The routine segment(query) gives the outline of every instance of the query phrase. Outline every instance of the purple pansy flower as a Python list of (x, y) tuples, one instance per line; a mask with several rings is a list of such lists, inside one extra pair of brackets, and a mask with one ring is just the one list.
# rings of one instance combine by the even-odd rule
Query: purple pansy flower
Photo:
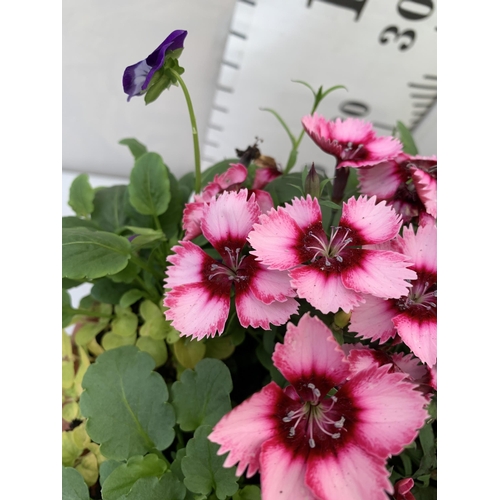
[(129, 96), (127, 102), (134, 96), (139, 96), (145, 92), (153, 76), (159, 69), (163, 67), (166, 52), (182, 49), (184, 40), (187, 35), (187, 31), (183, 30), (174, 30), (146, 59), (127, 67), (124, 72), (123, 79), (123, 88), (125, 93)]

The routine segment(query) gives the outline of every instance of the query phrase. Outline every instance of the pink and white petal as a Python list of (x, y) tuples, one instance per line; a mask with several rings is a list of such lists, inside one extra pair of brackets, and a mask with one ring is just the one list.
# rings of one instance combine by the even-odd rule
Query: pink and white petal
[(252, 186), (252, 190), (260, 190), (266, 186), (270, 182), (283, 174), (279, 171), (277, 167), (260, 167), (256, 169), (255, 174), (254, 180)]
[(234, 185), (243, 183), (246, 179), (248, 173), (247, 169), (244, 165), (239, 163), (240, 164), (230, 164), (230, 168), (225, 172), (218, 174), (214, 176), (214, 183), (217, 183), (221, 190), (225, 190)]
[(253, 196), (247, 201), (248, 190), (243, 189), (238, 192), (223, 192), (217, 199), (213, 200), (205, 207), (201, 224), (201, 228), (204, 235), (207, 239), (222, 255), (225, 247), (230, 246), (232, 249), (241, 248), (245, 245), (248, 234), (252, 228), (253, 224), (257, 222), (260, 214), (260, 210)]
[(435, 218), (437, 218), (437, 183), (436, 179), (427, 173), (417, 168), (410, 168), (411, 175), (418, 195), (422, 201), (425, 207), (427, 212)]
[(275, 382), (271, 382), (258, 392), (254, 394), (223, 417), (215, 426), (212, 432), (208, 437), (209, 441), (222, 445), (216, 454), (222, 455), (229, 451), (224, 463), (224, 467), (231, 467), (239, 462), (236, 474), (240, 477), (247, 468), (246, 476), (251, 478), (259, 469), (259, 459), (263, 443), (271, 438), (278, 432), (275, 419), (276, 405), (279, 400), (283, 398), (281, 389)]
[(403, 227), (403, 236), (401, 248), (402, 253), (408, 256), (413, 263), (412, 268), (419, 272), (424, 272), (433, 274), (437, 274), (437, 228), (435, 224), (428, 223), (418, 227), (416, 235), (411, 227)]
[(395, 500), (415, 500), (415, 496), (410, 492), (414, 485), (414, 480), (411, 478), (406, 478), (400, 480), (396, 482), (394, 486), (395, 490), (394, 495)]
[(401, 226), (401, 217), (389, 206), (383, 201), (376, 203), (376, 197), (367, 198), (366, 196), (361, 196), (357, 199), (352, 197), (343, 204), (343, 210), (339, 225), (345, 227), (351, 228), (355, 233), (354, 237), (357, 244), (375, 244), (384, 242), (393, 238), (397, 235)]
[[(282, 302), (286, 301), (290, 297), (294, 297), (296, 294), (290, 283), (290, 279), (288, 275), (285, 271), (271, 270), (265, 268), (257, 263), (254, 264), (258, 267), (254, 274), (250, 279), (249, 286), (251, 290), (257, 299), (266, 304), (269, 304), (275, 301)], [(254, 256), (247, 256), (248, 260)]]
[(399, 310), (393, 300), (386, 300), (369, 295), (365, 295), (365, 303), (360, 305), (352, 310), (348, 331), (355, 332), (362, 338), (374, 341), (379, 340), (381, 344), (386, 342), (397, 334), (392, 319), (395, 315), (399, 314)]
[(356, 306), (364, 302), (363, 295), (345, 287), (341, 278), (341, 276), (332, 272), (326, 273), (315, 267), (308, 265), (293, 269), (289, 272), (291, 280), (292, 287), (296, 288), (298, 296), (305, 299), (316, 308), (325, 314), (332, 312), (336, 312), (341, 308), (344, 312), (349, 312)]
[(317, 500), (313, 493), (308, 489), (305, 483), (306, 462), (302, 454), (296, 455), (290, 450), (283, 446), (282, 440), (276, 439), (270, 439), (263, 444), (260, 457), (261, 467), (261, 484), (262, 500)]
[(249, 287), (239, 287), (236, 282), (236, 291), (235, 298), (236, 310), (240, 323), (244, 327), (262, 328), (269, 331), (271, 324), (278, 326), (287, 322), (292, 314), (296, 313), (299, 305), (297, 301), (292, 298), (288, 298), (282, 302), (274, 302), (267, 304), (257, 299)]
[(393, 493), (393, 488), (389, 478), (389, 473), (385, 466), (385, 460), (371, 455), (351, 443), (339, 449), (337, 454), (327, 456), (311, 453), (308, 459), (305, 482), (319, 500), (388, 500), (386, 492)]
[(373, 166), (360, 168), (357, 170), (360, 193), (369, 196), (376, 196), (378, 200), (387, 200), (392, 198), (401, 184), (405, 182), (405, 175), (403, 171), (395, 160), (388, 160)]
[(402, 143), (398, 139), (391, 136), (381, 136), (383, 137), (378, 137), (364, 146), (369, 153), (369, 159), (375, 161), (383, 161), (394, 158), (399, 155), (402, 151)]
[(183, 210), (182, 226), (185, 231), (184, 240), (191, 240), (198, 236), (202, 234), (200, 225), (203, 214), (203, 211), (205, 203), (203, 202), (193, 202), (185, 205), (184, 212)]
[(255, 250), (249, 252), (256, 256), (258, 261), (262, 262), (271, 269), (286, 270), (301, 264), (301, 257), (296, 247), (303, 234), (297, 224), (282, 207), (278, 207), (278, 210), (273, 209), (269, 211), (267, 215), (261, 215), (258, 224), (253, 225), (253, 230), (249, 233), (248, 238), (249, 243)]
[(342, 281), (346, 287), (355, 291), (376, 296), (382, 298), (397, 298), (408, 295), (408, 289), (411, 285), (405, 280), (412, 280), (417, 278), (416, 272), (408, 268), (411, 264), (404, 255), (396, 252), (367, 250), (358, 250), (360, 258), (356, 265), (342, 271)]
[(316, 317), (312, 317), (308, 313), (301, 317), (296, 327), (291, 322), (287, 324), (287, 329), (284, 339), (284, 344), (277, 343), (272, 358), (274, 364), (302, 397), (306, 399), (311, 399), (311, 390), (306, 386), (312, 382), (320, 392), (324, 395), (333, 387), (345, 381), (349, 373), (349, 365), (342, 350), (324, 323)]
[(174, 265), (167, 266), (166, 272), (168, 276), (165, 280), (165, 288), (171, 288), (192, 283), (199, 283), (204, 280), (203, 271), (204, 267), (208, 264), (216, 262), (198, 246), (190, 242), (181, 241), (179, 246), (175, 246), (171, 249), (175, 253), (167, 257), (167, 261)]
[(355, 144), (367, 144), (375, 139), (376, 134), (371, 123), (367, 121), (365, 121), (355, 118), (348, 118), (344, 120), (337, 118), (336, 120), (330, 123), (330, 130), (332, 134), (332, 138), (345, 143), (351, 142)]
[(429, 374), (429, 368), (425, 365), (421, 364), (419, 359), (411, 354), (395, 353), (392, 357), (393, 362), (396, 367), (404, 373), (409, 374), (410, 380), (421, 383), (428, 378)]
[(230, 302), (230, 293), (224, 294), (216, 295), (205, 285), (201, 283), (196, 283), (176, 287), (166, 294), (166, 297), (163, 303), (168, 308), (165, 312), (165, 316), (167, 320), (172, 320), (173, 327), (179, 331), (182, 336), (193, 336), (194, 338), (201, 339), (207, 337), (214, 337), (217, 333), (221, 334), (224, 330), (225, 324), (229, 314)]
[(308, 194), (306, 198), (299, 198), (295, 197), (292, 201), (293, 204), (285, 203), (285, 210), (288, 214), (296, 223), (303, 232), (312, 225), (322, 222), (322, 215), (320, 206), (317, 198), (313, 198)]
[(391, 363), (378, 367), (373, 366), (357, 373), (340, 388), (336, 395), (337, 399), (350, 401), (353, 407), (357, 409), (353, 426), (353, 438), (358, 445), (370, 453), (384, 459), (392, 455), (398, 454), (416, 438), (419, 429), (423, 426), (428, 415), (424, 407), (428, 402), (421, 393), (415, 390), (416, 385), (408, 381), (406, 373), (389, 373), (392, 367)]
[(363, 349), (353, 349), (350, 351), (347, 359), (350, 367), (351, 376), (361, 371), (369, 368), (373, 366), (377, 367), (392, 363), (391, 358), (380, 350), (375, 350), (368, 348)]
[(412, 351), (419, 359), (430, 366), (436, 365), (437, 353), (437, 326), (436, 317), (431, 318), (427, 317), (423, 318), (419, 318), (403, 313), (393, 318), (393, 322), (402, 340)]
[(268, 192), (261, 190), (257, 189), (252, 191), (255, 196), (255, 200), (259, 207), (262, 213), (265, 214), (274, 207), (274, 204), (271, 196)]

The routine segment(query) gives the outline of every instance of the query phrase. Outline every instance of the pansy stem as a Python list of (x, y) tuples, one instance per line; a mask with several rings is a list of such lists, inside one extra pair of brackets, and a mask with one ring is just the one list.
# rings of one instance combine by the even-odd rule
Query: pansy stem
[(198, 133), (195, 115), (191, 100), (190, 95), (186, 86), (183, 80), (177, 72), (171, 69), (170, 70), (175, 77), (179, 83), (183, 91), (186, 101), (188, 108), (191, 124), (192, 130), (194, 151), (195, 163), (195, 193), (199, 193), (201, 190), (201, 168), (200, 153)]

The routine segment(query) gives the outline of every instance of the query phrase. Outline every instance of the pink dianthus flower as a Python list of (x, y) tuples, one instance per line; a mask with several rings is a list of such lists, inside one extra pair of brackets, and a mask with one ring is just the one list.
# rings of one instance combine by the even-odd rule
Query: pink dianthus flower
[(297, 294), (323, 313), (336, 312), (341, 308), (347, 313), (365, 300), (362, 294), (369, 294), (382, 298), (397, 298), (408, 293), (409, 281), (416, 278), (415, 272), (409, 269), (411, 262), (406, 256), (398, 252), (368, 249), (363, 246), (386, 242), (397, 235), (401, 224), (401, 218), (383, 202), (376, 205), (375, 198), (361, 197), (357, 199), (353, 197), (343, 204), (343, 211), (338, 227), (334, 227), (329, 238), (325, 233), (322, 224), (322, 216), (318, 200), (308, 194), (307, 198), (295, 198), (291, 203), (262, 215), (247, 238), (255, 250), (249, 252), (270, 269), (289, 270), (292, 286), (297, 289)]
[(337, 160), (336, 168), (345, 167), (361, 167), (378, 164), (382, 161), (393, 158), (402, 151), (402, 145), (398, 139), (390, 136), (377, 137), (371, 123), (355, 118), (348, 118), (344, 120), (338, 119), (330, 121), (315, 113), (314, 115), (303, 117), (302, 123), (305, 130), (315, 143), (325, 152), (334, 156)]
[(298, 308), (298, 303), (292, 298), (295, 294), (285, 273), (268, 269), (258, 262), (254, 256), (245, 254), (246, 237), (261, 212), (253, 193), (249, 199), (247, 189), (242, 189), (238, 192), (225, 192), (204, 206), (201, 228), (203, 234), (221, 256), (221, 261), (210, 256), (198, 246), (188, 241), (181, 241), (179, 245), (172, 248), (174, 254), (166, 258), (169, 263), (165, 285), (167, 291), (164, 304), (168, 308), (165, 313), (166, 319), (184, 336), (192, 336), (198, 339), (222, 333), (229, 314), (231, 295), (234, 286), (236, 313), (242, 326), (269, 329), (271, 325), (283, 325)]
[(283, 390), (273, 381), (222, 418), (208, 437), (210, 441), (220, 444), (219, 455), (229, 452), (224, 463), (225, 468), (238, 464), (236, 475), (242, 475), (246, 471), (247, 478), (260, 471), (262, 500), (367, 500), (387, 500), (386, 492), (394, 492), (385, 464), (388, 457), (399, 453), (416, 438), (419, 429), (424, 423), (428, 413), (423, 409), (426, 401), (402, 373), (389, 373), (389, 366), (372, 366), (355, 374), (351, 373), (348, 361), (327, 327), (318, 318), (305, 314), (296, 326), (288, 322), (284, 344), (277, 344), (273, 356), (273, 362), (290, 384)]

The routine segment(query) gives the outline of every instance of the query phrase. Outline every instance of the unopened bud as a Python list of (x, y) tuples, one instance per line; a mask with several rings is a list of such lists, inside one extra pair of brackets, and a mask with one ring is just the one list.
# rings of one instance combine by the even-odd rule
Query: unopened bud
[(344, 328), (349, 323), (351, 315), (351, 313), (347, 313), (340, 309), (335, 315), (334, 318), (334, 324), (340, 328)]
[(306, 196), (308, 194), (315, 198), (320, 198), (320, 178), (316, 171), (313, 163), (305, 179), (305, 185), (304, 187)]

